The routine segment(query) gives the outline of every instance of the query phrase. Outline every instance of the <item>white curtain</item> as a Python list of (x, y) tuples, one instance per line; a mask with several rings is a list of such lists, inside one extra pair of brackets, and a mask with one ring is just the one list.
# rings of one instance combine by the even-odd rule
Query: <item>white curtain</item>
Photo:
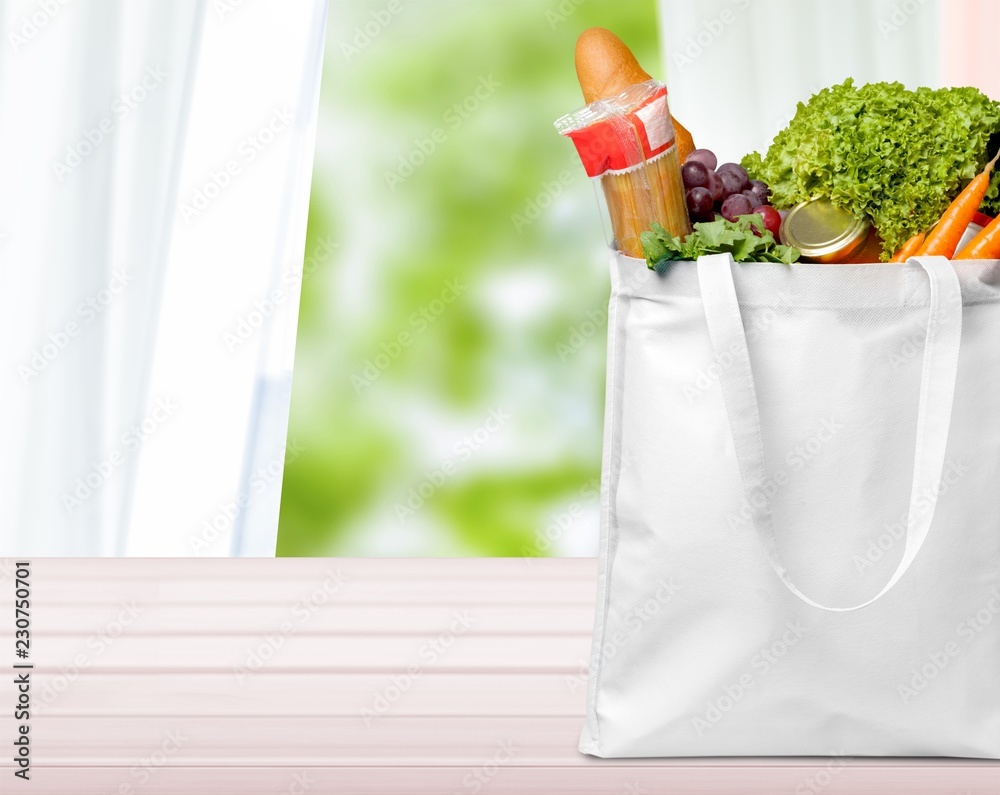
[[(185, 0), (9, 0), (0, 7), (0, 555), (211, 555), (273, 554), (290, 384), (326, 7), (322, 0), (295, 3)], [(250, 484), (261, 464), (280, 469), (263, 491)]]
[(658, 0), (662, 61), (670, 93), (670, 109), (694, 135), (697, 144), (715, 150), (722, 161), (737, 160), (749, 151), (766, 149), (776, 133), (790, 121), (798, 101), (804, 101), (820, 89), (853, 77), (857, 84), (880, 81), (899, 81), (910, 87), (972, 85), (1000, 101), (1000, 74), (996, 60), (996, 34), (1000, 27), (1000, 3), (995, 0), (697, 0)]

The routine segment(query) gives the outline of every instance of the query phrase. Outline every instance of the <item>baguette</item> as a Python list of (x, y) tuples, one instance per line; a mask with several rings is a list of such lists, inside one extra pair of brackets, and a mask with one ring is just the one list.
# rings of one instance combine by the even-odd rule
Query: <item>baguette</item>
[[(607, 29), (595, 27), (584, 31), (578, 39), (575, 52), (575, 63), (578, 78), (586, 104), (612, 97), (639, 83), (653, 79), (640, 65), (633, 54), (619, 37)], [(674, 117), (673, 123), (679, 159), (682, 164), (695, 147), (691, 133)]]

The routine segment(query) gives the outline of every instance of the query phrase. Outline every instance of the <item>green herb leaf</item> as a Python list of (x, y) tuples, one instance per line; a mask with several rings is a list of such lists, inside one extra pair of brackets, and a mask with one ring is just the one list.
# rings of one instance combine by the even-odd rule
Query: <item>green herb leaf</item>
[[(681, 260), (694, 260), (703, 255), (729, 252), (737, 262), (751, 261), (772, 262), (789, 264), (798, 260), (800, 255), (797, 249), (777, 244), (771, 232), (767, 231), (760, 215), (746, 215), (732, 222), (723, 219), (715, 221), (695, 224), (693, 232), (683, 239), (673, 236), (660, 225), (655, 223), (651, 227), (651, 231), (642, 233), (641, 238), (648, 267), (663, 275), (671, 262)], [(755, 229), (761, 233), (757, 236)]]

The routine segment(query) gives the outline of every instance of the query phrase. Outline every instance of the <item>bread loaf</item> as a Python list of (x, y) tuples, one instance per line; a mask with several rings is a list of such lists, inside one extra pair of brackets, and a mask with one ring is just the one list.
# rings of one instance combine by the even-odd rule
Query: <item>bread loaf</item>
[[(595, 27), (584, 31), (578, 39), (575, 52), (575, 64), (585, 103), (589, 104), (595, 101), (615, 96), (633, 85), (653, 79), (640, 65), (633, 54), (619, 37), (607, 29)], [(691, 134), (673, 117), (673, 123), (679, 158), (682, 163), (695, 148)]]

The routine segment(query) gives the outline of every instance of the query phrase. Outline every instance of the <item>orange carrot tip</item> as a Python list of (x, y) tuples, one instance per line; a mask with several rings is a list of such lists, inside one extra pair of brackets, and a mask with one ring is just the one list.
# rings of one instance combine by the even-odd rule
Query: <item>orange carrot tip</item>
[(926, 236), (926, 232), (918, 232), (905, 242), (889, 261), (892, 263), (899, 263), (904, 262), (910, 257), (914, 255), (918, 252), (924, 241)]
[(990, 175), (997, 158), (995, 158), (973, 179), (952, 203), (934, 228), (928, 235), (918, 254), (924, 256), (936, 255), (952, 258), (962, 237), (984, 199), (990, 184)]
[(960, 260), (973, 259), (1000, 259), (1000, 217), (997, 217), (985, 228), (965, 247), (961, 250), (955, 258)]

